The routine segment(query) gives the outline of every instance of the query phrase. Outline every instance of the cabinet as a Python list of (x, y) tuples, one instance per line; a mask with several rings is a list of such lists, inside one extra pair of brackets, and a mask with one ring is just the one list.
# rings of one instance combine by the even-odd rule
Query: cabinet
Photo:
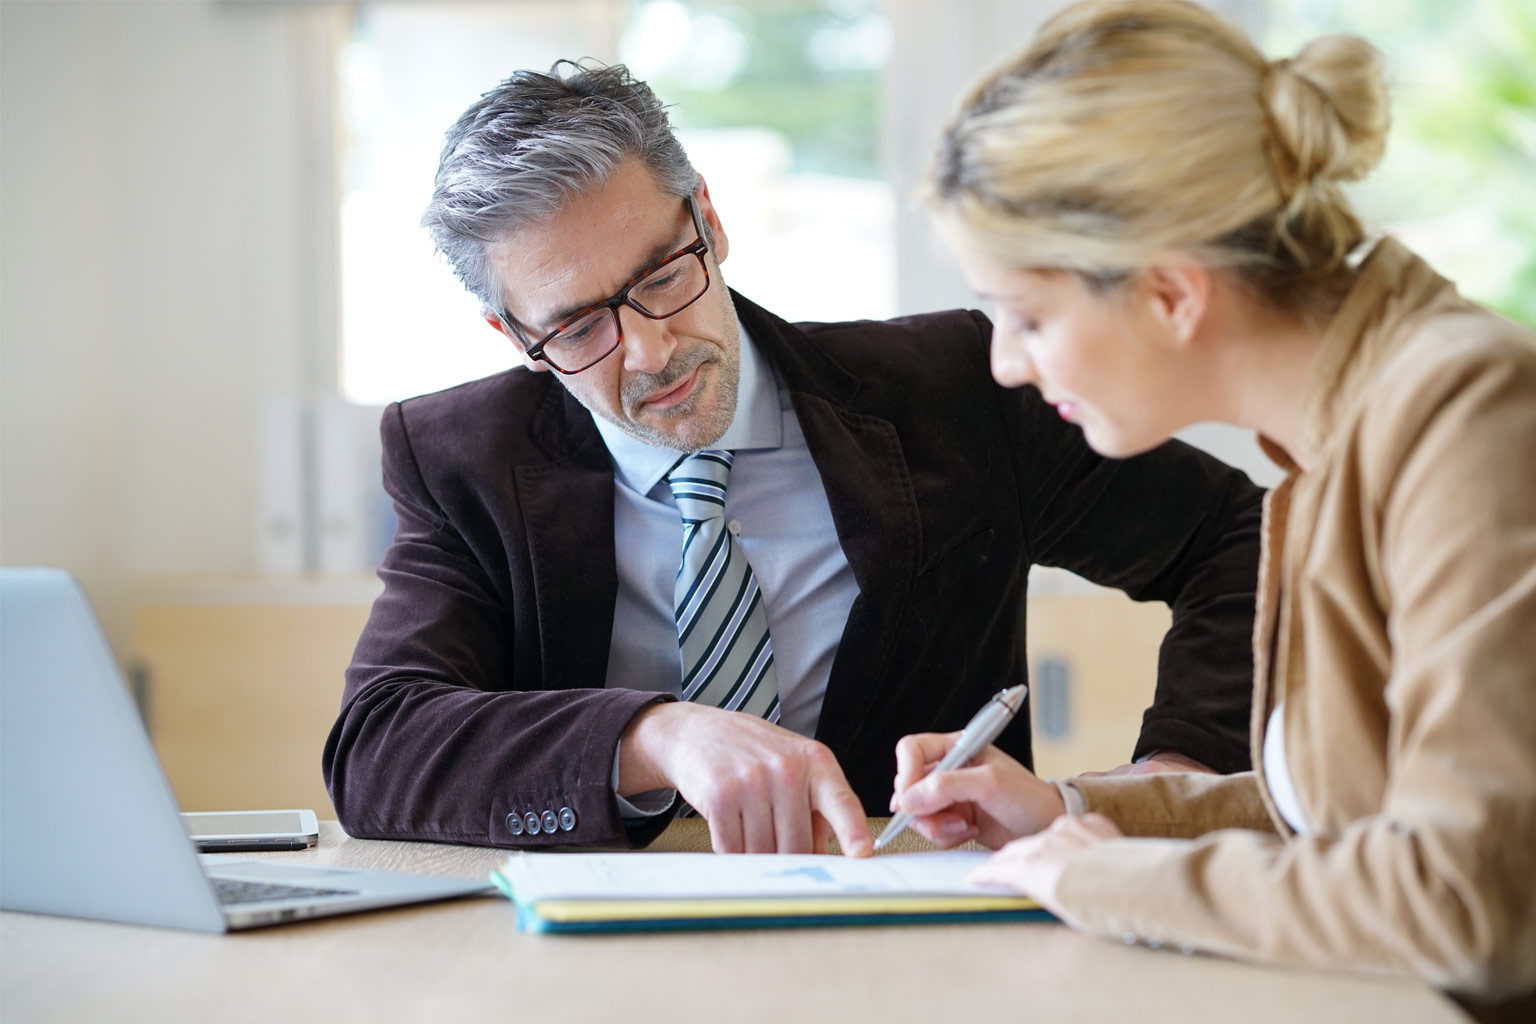
[(289, 807), (312, 808), (321, 819), (335, 817), (321, 778), (321, 750), (340, 705), (344, 672), (379, 584), (371, 580), (287, 582), (204, 582), (156, 585), (138, 599), (131, 616), (132, 659), (144, 677), (145, 713), (152, 738), (176, 797), (184, 810), (250, 809)]
[[(339, 708), (344, 672), (380, 584), (370, 579), (282, 583), (206, 582), (157, 585), (139, 596), (131, 617), (133, 658), (146, 676), (147, 718), (154, 743), (182, 808), (187, 810), (310, 807), (322, 818), (334, 817), (321, 777), (320, 760), (325, 738)], [(1128, 760), (1155, 685), (1157, 648), (1170, 619), (1165, 606), (1137, 604), (1116, 591), (1031, 596), (1028, 605), (1036, 763), (1041, 775), (1058, 777), (1117, 765)]]
[(1037, 773), (1045, 777), (1066, 777), (1088, 770), (1106, 770), (1129, 760), (1140, 731), (1142, 714), (1151, 703), (1156, 684), (1158, 648), (1172, 618), (1169, 609), (1161, 603), (1139, 604), (1117, 591), (1102, 591), (1029, 597), (1027, 609), (1033, 743)]

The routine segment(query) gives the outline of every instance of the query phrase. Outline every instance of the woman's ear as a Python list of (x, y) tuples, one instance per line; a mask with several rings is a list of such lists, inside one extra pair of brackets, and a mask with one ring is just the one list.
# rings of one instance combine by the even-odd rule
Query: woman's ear
[(1211, 300), (1212, 272), (1196, 262), (1157, 264), (1141, 271), (1140, 291), (1147, 302), (1152, 316), (1167, 328), (1169, 338), (1180, 347), (1188, 346), (1199, 331), (1206, 317)]

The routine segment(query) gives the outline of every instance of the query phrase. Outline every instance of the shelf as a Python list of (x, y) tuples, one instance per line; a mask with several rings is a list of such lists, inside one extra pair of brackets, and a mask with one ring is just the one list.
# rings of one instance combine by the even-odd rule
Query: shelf
[(374, 575), (351, 575), (347, 576), (279, 577), (139, 577), (133, 582), (133, 604), (140, 607), (226, 606), (320, 606), (371, 605), (383, 590), (382, 582)]

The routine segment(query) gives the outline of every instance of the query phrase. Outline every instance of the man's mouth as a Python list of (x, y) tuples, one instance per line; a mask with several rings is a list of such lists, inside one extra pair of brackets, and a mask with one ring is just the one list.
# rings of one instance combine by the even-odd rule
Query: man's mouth
[(648, 409), (661, 410), (673, 407), (687, 399), (696, 385), (701, 363), (673, 386), (662, 392), (643, 399), (640, 404)]

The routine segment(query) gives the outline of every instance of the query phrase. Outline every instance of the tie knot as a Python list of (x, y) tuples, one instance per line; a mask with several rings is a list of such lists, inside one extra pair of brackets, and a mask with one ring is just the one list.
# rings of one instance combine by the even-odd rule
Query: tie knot
[(732, 452), (721, 450), (703, 450), (683, 457), (667, 475), (667, 480), (684, 521), (694, 522), (723, 517), (726, 487), (734, 457)]

